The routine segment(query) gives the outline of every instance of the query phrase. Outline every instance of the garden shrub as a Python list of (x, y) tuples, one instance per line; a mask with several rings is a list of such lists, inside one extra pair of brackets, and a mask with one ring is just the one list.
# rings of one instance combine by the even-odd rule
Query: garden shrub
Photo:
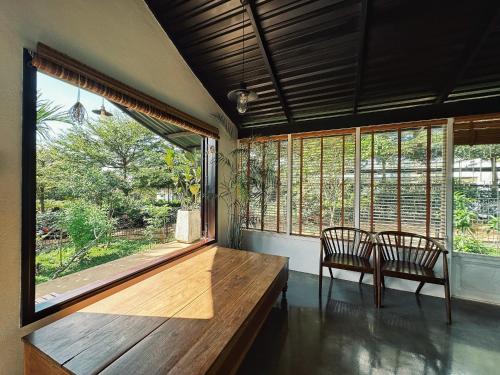
[(106, 241), (114, 228), (114, 221), (108, 217), (105, 209), (86, 201), (75, 201), (67, 205), (63, 210), (60, 221), (61, 228), (66, 232), (77, 251), (93, 243), (98, 243)]
[(454, 237), (453, 244), (454, 242), (454, 250), (460, 252), (472, 253), (479, 254), (487, 255), (491, 254), (495, 254), (496, 252), (495, 248), (492, 247), (485, 244), (479, 239), (469, 234), (459, 234), (457, 233)]
[(146, 234), (149, 240), (152, 242), (156, 233), (161, 230), (166, 239), (168, 232), (168, 225), (175, 223), (175, 218), (177, 210), (168, 204), (163, 205), (148, 205), (146, 209), (147, 215), (145, 218), (146, 226)]

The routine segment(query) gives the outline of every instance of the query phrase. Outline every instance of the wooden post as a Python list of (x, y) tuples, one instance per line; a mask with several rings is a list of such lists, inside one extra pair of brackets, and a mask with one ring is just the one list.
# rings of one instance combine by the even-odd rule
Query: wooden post
[(299, 234), (302, 234), (302, 212), (303, 194), (303, 190), (302, 192), (303, 186), (303, 138), (301, 138), (300, 141), (300, 161), (299, 172), (300, 176), (299, 189), (300, 189), (299, 196)]
[(398, 141), (398, 155), (397, 176), (397, 230), (401, 232), (401, 129), (398, 129), (397, 133)]
[(323, 146), (324, 148), (323, 141), (323, 137), (320, 137), (320, 194), (319, 201), (320, 205), (319, 212), (319, 231), (320, 235), (321, 235), (323, 223), (323, 219), (322, 217), (323, 213), (322, 209), (323, 203)]
[(432, 133), (430, 124), (427, 127), (427, 141), (426, 164), (426, 236), (429, 236), (430, 232), (431, 210), (431, 148), (432, 146), (431, 141), (431, 137)]
[(276, 201), (277, 199), (276, 208), (276, 233), (280, 232), (280, 196), (281, 174), (281, 162), (280, 164), (281, 154), (280, 150), (281, 146), (281, 141), (279, 140), (276, 142), (277, 146), (277, 174), (276, 195)]

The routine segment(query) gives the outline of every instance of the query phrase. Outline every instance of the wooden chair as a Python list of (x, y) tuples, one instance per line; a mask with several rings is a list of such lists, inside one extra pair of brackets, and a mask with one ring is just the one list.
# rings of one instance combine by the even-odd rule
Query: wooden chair
[[(379, 232), (375, 237), (377, 247), (377, 271), (379, 283), (377, 285), (378, 293), (377, 308), (382, 305), (381, 289), (384, 284), (384, 278), (385, 276), (417, 281), (421, 282), (414, 293), (419, 294), (425, 283), (439, 284), (444, 286), (446, 303), (447, 321), (451, 324), (451, 310), (449, 280), (447, 258), (448, 251), (434, 239), (416, 234), (404, 232), (392, 231)], [(440, 255), (442, 256), (443, 264), (443, 275), (436, 275), (434, 268)]]
[(323, 230), (321, 237), (321, 243), (319, 273), (319, 293), (321, 297), (322, 287), (323, 267), (328, 267), (331, 278), (333, 279), (332, 268), (360, 272), (359, 284), (361, 283), (365, 273), (374, 274), (375, 303), (377, 303), (377, 285), (375, 272), (375, 267), (370, 260), (373, 247), (373, 242), (372, 235), (368, 232), (359, 229), (347, 227), (334, 227)]

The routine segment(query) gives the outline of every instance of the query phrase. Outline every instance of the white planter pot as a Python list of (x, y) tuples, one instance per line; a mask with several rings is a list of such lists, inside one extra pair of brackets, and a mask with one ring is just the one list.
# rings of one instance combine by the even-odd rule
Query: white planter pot
[(200, 212), (199, 208), (194, 210), (177, 210), (177, 216), (175, 236), (176, 240), (186, 243), (191, 243), (196, 241), (200, 239), (201, 231), (201, 221)]

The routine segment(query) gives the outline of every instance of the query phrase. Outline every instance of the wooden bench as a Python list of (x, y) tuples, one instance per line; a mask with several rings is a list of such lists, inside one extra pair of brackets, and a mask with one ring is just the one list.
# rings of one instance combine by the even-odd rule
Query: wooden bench
[(288, 276), (288, 258), (230, 249), (213, 246), (186, 257), (183, 261), (163, 266), (141, 281), (38, 330), (23, 338), (25, 345), (25, 374), (31, 374), (207, 374), (230, 374), (236, 371), (281, 291), (285, 290)]

